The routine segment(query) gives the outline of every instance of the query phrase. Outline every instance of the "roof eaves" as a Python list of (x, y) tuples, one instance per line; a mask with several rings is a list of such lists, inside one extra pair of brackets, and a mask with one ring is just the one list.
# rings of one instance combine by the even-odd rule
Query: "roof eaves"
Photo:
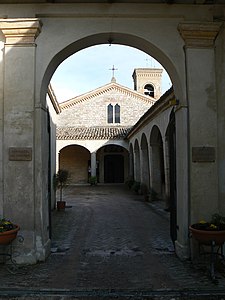
[(70, 108), (75, 105), (84, 101), (91, 99), (107, 92), (108, 92), (114, 88), (124, 93), (125, 92), (130, 96), (136, 98), (140, 98), (144, 101), (152, 105), (157, 101), (153, 98), (142, 94), (129, 88), (123, 86), (117, 83), (112, 82), (103, 86), (84, 94), (78, 96), (64, 102), (60, 103), (60, 106), (61, 110), (67, 109)]
[(50, 83), (48, 86), (48, 88), (47, 92), (53, 106), (57, 114), (59, 114), (61, 111), (61, 109), (56, 97), (56, 96), (52, 87)]
[(154, 105), (150, 107), (147, 111), (137, 122), (128, 133), (125, 138), (128, 139), (130, 139), (133, 135), (139, 131), (141, 127), (142, 127), (147, 123), (157, 116), (157, 115), (171, 106), (170, 102), (173, 97), (174, 99), (174, 94), (173, 87), (172, 87), (164, 93), (160, 98), (158, 101), (156, 101)]

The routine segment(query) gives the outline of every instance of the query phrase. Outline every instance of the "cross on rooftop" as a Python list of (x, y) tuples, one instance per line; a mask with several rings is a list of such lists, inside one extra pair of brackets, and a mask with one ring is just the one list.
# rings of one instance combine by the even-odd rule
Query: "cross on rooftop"
[(108, 69), (112, 71), (112, 77), (114, 77), (114, 74), (116, 70), (117, 70), (119, 69), (115, 69), (114, 64), (112, 68), (113, 69)]

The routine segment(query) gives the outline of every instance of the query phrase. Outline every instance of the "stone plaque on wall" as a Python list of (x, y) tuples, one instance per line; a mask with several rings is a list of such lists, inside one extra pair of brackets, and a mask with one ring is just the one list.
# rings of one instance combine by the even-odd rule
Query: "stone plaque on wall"
[(32, 159), (32, 148), (28, 147), (10, 147), (9, 150), (9, 160), (12, 161), (31, 161)]
[(215, 162), (215, 148), (213, 147), (193, 147), (192, 150), (192, 162)]

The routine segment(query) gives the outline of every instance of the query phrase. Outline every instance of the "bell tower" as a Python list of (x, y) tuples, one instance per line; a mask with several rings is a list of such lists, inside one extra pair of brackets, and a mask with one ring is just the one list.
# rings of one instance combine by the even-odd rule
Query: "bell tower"
[(161, 94), (161, 85), (162, 75), (163, 69), (153, 68), (135, 68), (132, 76), (134, 81), (134, 89), (138, 92), (143, 94), (148, 95), (156, 99), (156, 100), (160, 98)]

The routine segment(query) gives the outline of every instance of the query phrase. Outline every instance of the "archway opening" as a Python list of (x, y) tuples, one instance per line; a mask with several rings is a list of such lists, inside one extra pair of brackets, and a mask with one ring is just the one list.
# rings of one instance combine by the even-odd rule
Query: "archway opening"
[(168, 155), (169, 161), (168, 159), (169, 177), (169, 184), (167, 202), (168, 209), (170, 212), (170, 232), (171, 238), (173, 242), (177, 239), (177, 196), (176, 175), (176, 135), (175, 114), (173, 110), (170, 115), (169, 123), (167, 128), (166, 135), (166, 142)]
[[(153, 149), (154, 147), (153, 153), (155, 164), (155, 169), (151, 177), (149, 171), (150, 167), (148, 158), (151, 154), (148, 149), (148, 142), (146, 136), (143, 136), (140, 144), (136, 139), (133, 150), (131, 154), (133, 157), (134, 180), (138, 182), (145, 181), (147, 185), (150, 185), (149, 181), (156, 190), (159, 197), (163, 197), (165, 190), (164, 186), (165, 182), (164, 166), (162, 150), (163, 146), (161, 133), (159, 135), (155, 127), (150, 138), (150, 144)], [(124, 156), (117, 152), (113, 153), (101, 147), (96, 154), (96, 162), (99, 167), (96, 174), (100, 183), (118, 183), (123, 182), (129, 175), (128, 167), (121, 168), (121, 165), (125, 165)], [(175, 68), (170, 61), (160, 50), (138, 38), (125, 35), (118, 34), (118, 41), (121, 37), (125, 37), (126, 42), (124, 44), (132, 45), (141, 50), (145, 49), (145, 52), (150, 54), (154, 53), (156, 57), (160, 57), (167, 67), (173, 74), (173, 79), (176, 84), (176, 89), (179, 91), (180, 86), (178, 77)], [(70, 46), (67, 50), (73, 51), (80, 47), (80, 50), (93, 44), (93, 40), (96, 38), (95, 44), (100, 39), (104, 37), (103, 35), (92, 37), (94, 39), (89, 41), (89, 37)], [(49, 66), (49, 70), (54, 69), (54, 65), (59, 57), (56, 57), (56, 61), (52, 61)], [(114, 105), (121, 105), (117, 100)], [(97, 144), (94, 150), (99, 149)], [(120, 108), (120, 114), (122, 114), (123, 110)], [(147, 161), (147, 164), (143, 164), (143, 161)], [(113, 119), (113, 109), (112, 111), (112, 121)], [(95, 115), (100, 117), (100, 113)], [(122, 116), (120, 115), (120, 119), (122, 122)], [(109, 143), (109, 139), (104, 142)], [(140, 172), (144, 168), (143, 174)], [(69, 107), (72, 102), (71, 100), (68, 107)], [(107, 107), (105, 110), (107, 116)], [(128, 152), (127, 154), (127, 163), (128, 161)], [(149, 180), (155, 181), (153, 183)], [(110, 104), (113, 106), (110, 100)], [(64, 55), (63, 51), (61, 54)], [(66, 55), (68, 55), (68, 51)], [(46, 77), (47, 79), (47, 72)]]
[(124, 182), (128, 175), (129, 169), (128, 151), (123, 147), (119, 145), (113, 144), (108, 144), (108, 145), (101, 147), (97, 152), (97, 158), (99, 165), (99, 182), (102, 183), (124, 183)]
[(139, 145), (138, 140), (135, 140), (134, 149), (134, 169), (135, 171), (134, 176), (134, 180), (138, 182), (140, 182), (141, 178), (140, 169), (141, 164), (140, 161), (140, 149)]
[(148, 190), (150, 186), (150, 176), (149, 159), (149, 151), (148, 147), (147, 138), (145, 134), (142, 134), (141, 143), (141, 148), (142, 164), (141, 171), (142, 169), (142, 174), (141, 179), (142, 177), (142, 183), (146, 185)]
[(90, 152), (85, 148), (81, 146), (77, 145), (69, 145), (71, 146), (67, 146), (60, 150), (59, 157), (59, 169), (63, 169), (68, 170), (68, 171), (70, 175), (70, 179), (69, 183), (72, 184), (80, 184), (87, 183), (88, 181), (88, 167), (90, 163)]
[(162, 136), (158, 127), (155, 124), (152, 129), (150, 137), (151, 155), (151, 186), (153, 190), (161, 200), (165, 198), (165, 177), (164, 166), (163, 145)]

